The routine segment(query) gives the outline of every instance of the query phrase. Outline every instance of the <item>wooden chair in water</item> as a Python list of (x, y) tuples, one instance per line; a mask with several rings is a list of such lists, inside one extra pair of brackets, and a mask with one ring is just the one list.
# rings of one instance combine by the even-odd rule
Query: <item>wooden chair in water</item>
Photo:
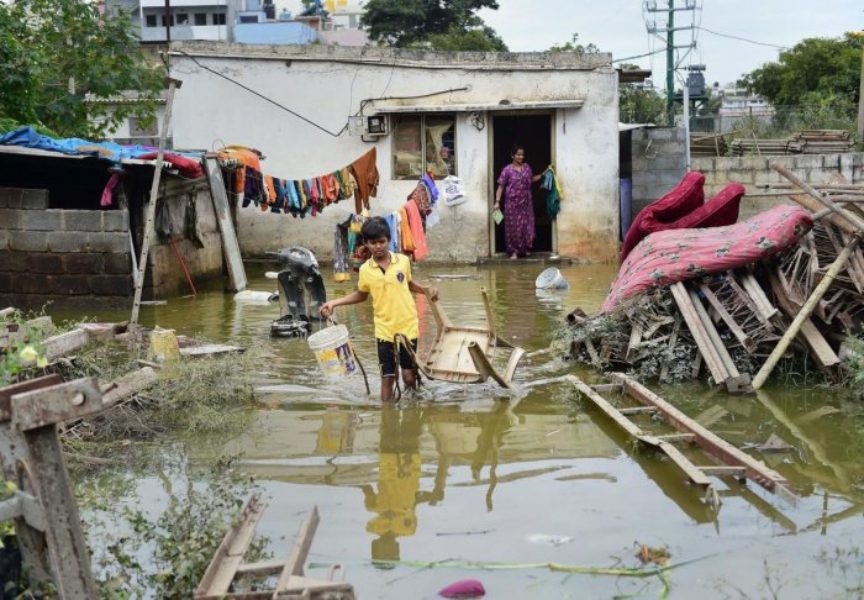
[[(522, 348), (516, 347), (496, 335), (494, 321), (487, 290), (482, 288), (481, 293), (483, 298), (487, 321), (487, 328), (454, 326), (437, 301), (432, 301), (427, 293), (437, 326), (437, 335), (425, 361), (411, 353), (420, 371), (429, 379), (449, 381), (456, 383), (482, 383), (491, 377), (504, 388), (510, 388), (513, 375), (518, 364), (525, 352)], [(512, 350), (503, 374), (498, 372), (491, 362), (498, 347), (508, 348)]]

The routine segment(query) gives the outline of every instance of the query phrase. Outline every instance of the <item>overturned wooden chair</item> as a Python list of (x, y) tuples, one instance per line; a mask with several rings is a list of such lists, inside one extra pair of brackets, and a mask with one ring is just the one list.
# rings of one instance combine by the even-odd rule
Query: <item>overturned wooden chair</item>
[[(512, 345), (505, 340), (497, 336), (487, 290), (483, 288), (481, 292), (483, 298), (487, 322), (487, 327), (466, 327), (453, 325), (437, 301), (433, 301), (427, 294), (437, 326), (436, 338), (426, 358), (422, 359), (415, 355), (410, 346), (406, 343), (408, 350), (421, 373), (430, 379), (447, 381), (457, 383), (482, 383), (491, 378), (504, 388), (510, 388), (514, 372), (525, 351)], [(498, 347), (512, 349), (503, 373), (499, 372), (492, 363)]]
[[(318, 507), (314, 506), (309, 516), (299, 529), (295, 543), (287, 560), (270, 560), (254, 563), (245, 563), (244, 558), (254, 538), (255, 526), (262, 516), (265, 507), (256, 497), (252, 497), (245, 506), (236, 525), (227, 532), (193, 595), (194, 600), (240, 599), (251, 600), (268, 600), (280, 598), (291, 598), (339, 600), (355, 600), (356, 596), (352, 585), (336, 578), (340, 574), (344, 576), (344, 568), (338, 564), (331, 566), (328, 580), (319, 580), (306, 577), (304, 567), (319, 521)], [(268, 585), (267, 580), (279, 577), (275, 585)], [(257, 583), (254, 590), (250, 585), (253, 581)]]

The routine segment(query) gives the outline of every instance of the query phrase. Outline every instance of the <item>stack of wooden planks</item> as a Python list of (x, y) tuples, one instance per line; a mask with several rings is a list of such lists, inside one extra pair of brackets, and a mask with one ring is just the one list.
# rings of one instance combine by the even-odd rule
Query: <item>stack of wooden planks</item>
[(690, 133), (690, 148), (691, 156), (725, 156), (728, 151), (728, 145), (724, 136), (729, 134), (715, 133)]
[(804, 130), (797, 133), (792, 136), (792, 142), (800, 147), (800, 152), (807, 154), (838, 153), (850, 152), (855, 142), (851, 139), (849, 131), (843, 130), (824, 130)]
[(846, 337), (864, 322), (864, 251), (856, 241), (864, 228), (864, 186), (850, 185), (838, 177), (813, 189), (776, 164), (774, 168), (791, 182), (775, 187), (814, 213), (814, 228), (796, 245), (768, 259), (722, 273), (715, 273), (653, 290), (630, 301), (614, 313), (591, 316), (575, 311), (568, 316), (571, 332), (570, 357), (604, 368), (630, 367), (643, 379), (658, 378), (661, 382), (694, 379), (705, 373), (711, 381), (733, 391), (747, 390), (751, 383), (758, 389), (782, 356), (808, 357), (831, 378), (837, 378)]

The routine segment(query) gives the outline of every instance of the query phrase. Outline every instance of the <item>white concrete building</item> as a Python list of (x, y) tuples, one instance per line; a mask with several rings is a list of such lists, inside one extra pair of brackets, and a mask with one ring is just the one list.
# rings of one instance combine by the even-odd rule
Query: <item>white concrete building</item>
[[(450, 171), (464, 181), (468, 201), (456, 207), (440, 207), (441, 222), (427, 232), (432, 260), (471, 261), (503, 251), (503, 226), (496, 226), (490, 216), (497, 174), (510, 160), (510, 147), (516, 142), (526, 147), (527, 161), (538, 174), (551, 162), (556, 166), (565, 195), (557, 221), (545, 216), (545, 193), (536, 188), (537, 239), (534, 250), (593, 260), (613, 260), (617, 254), (619, 217), (618, 194), (618, 80), (609, 54), (533, 53), (439, 53), (390, 49), (311, 46), (252, 46), (183, 42), (171, 47), (171, 72), (184, 82), (175, 99), (173, 122), (174, 143), (176, 147), (211, 149), (235, 143), (260, 149), (266, 156), (263, 171), (285, 179), (308, 178), (328, 173), (351, 163), (373, 146), (377, 148), (380, 182), (378, 196), (371, 201), (373, 214), (386, 215), (402, 206), (424, 168), (433, 169), (438, 180)], [(249, 208), (239, 209), (239, 235), (243, 252), (251, 257), (289, 245), (305, 245), (324, 258), (332, 254), (334, 227), (354, 210), (351, 201), (328, 207), (320, 216), (302, 220)], [(349, 116), (382, 116), (386, 127), (385, 135), (350, 135), (347, 129)]]

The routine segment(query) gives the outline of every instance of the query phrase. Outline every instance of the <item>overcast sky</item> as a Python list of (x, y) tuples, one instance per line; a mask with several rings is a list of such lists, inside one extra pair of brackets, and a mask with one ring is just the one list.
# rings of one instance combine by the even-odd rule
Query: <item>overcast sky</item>
[[(683, 63), (706, 64), (706, 82), (729, 83), (765, 62), (777, 59), (779, 49), (721, 37), (706, 30), (778, 46), (791, 46), (805, 37), (837, 37), (847, 31), (864, 29), (864, 0), (696, 0), (700, 11), (676, 13), (676, 26), (689, 25), (693, 20), (704, 29), (696, 30), (697, 49)], [(645, 17), (656, 18), (658, 28), (665, 28), (665, 14), (643, 15), (643, 0), (498, 0), (500, 9), (481, 11), (482, 18), (499, 33), (511, 51), (545, 50), (553, 44), (567, 42), (575, 32), (583, 43), (595, 43), (602, 51), (612, 52), (613, 60), (643, 54), (665, 47), (662, 42), (646, 32)], [(659, 53), (653, 56), (626, 61), (654, 70), (653, 80), (659, 89), (665, 85), (665, 54)], [(676, 45), (692, 42), (691, 31), (676, 32)], [(283, 0), (276, 3), (296, 12), (300, 4), (299, 0)], [(667, 0), (656, 0), (656, 5), (665, 5)], [(684, 6), (684, 0), (676, 0), (676, 5)]]

